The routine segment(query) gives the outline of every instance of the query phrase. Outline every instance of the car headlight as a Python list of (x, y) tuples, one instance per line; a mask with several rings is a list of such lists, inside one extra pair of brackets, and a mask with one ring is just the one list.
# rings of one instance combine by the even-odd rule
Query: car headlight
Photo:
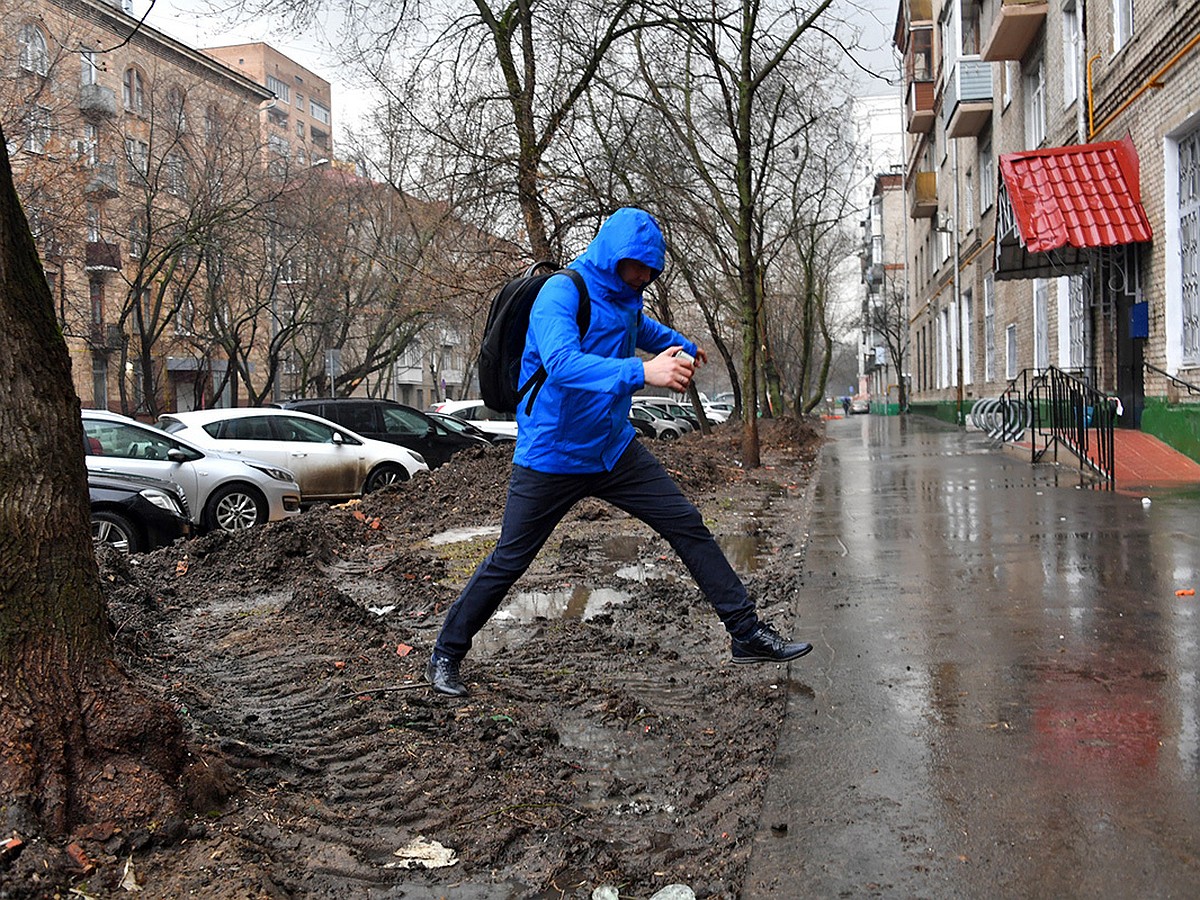
[(422, 454), (414, 450), (409, 450), (410, 455), (413, 457), (418, 464), (424, 466), (428, 466)]
[(246, 463), (253, 468), (263, 473), (276, 480), (290, 483), (295, 482), (295, 475), (289, 470), (279, 467), (250, 463)]
[(182, 511), (176, 499), (169, 494), (159, 490), (148, 488), (139, 492), (141, 496), (154, 505), (177, 515), (183, 516)]

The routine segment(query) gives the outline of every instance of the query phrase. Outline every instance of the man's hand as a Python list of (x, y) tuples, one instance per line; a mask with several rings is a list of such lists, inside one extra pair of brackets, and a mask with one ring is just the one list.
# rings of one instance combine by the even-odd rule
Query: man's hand
[[(683, 348), (679, 346), (673, 346), (649, 360), (644, 361), (644, 380), (645, 384), (678, 392), (685, 392), (695, 373), (695, 364), (674, 355)], [(703, 350), (697, 349), (697, 358), (700, 363), (706, 361), (706, 355)]]

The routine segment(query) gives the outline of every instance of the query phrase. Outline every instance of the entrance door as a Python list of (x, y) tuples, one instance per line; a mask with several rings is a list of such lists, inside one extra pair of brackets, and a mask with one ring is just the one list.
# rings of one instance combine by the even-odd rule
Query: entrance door
[(1141, 300), (1140, 265), (1139, 245), (1132, 244), (1115, 248), (1107, 259), (1105, 284), (1112, 293), (1116, 318), (1116, 347), (1117, 391), (1125, 413), (1118, 421), (1118, 427), (1139, 429), (1144, 403), (1143, 339), (1131, 336), (1131, 322), (1134, 305)]

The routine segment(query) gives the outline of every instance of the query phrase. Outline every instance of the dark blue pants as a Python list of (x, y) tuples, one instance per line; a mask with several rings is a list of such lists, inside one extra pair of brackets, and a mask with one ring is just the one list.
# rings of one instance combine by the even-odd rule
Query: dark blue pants
[(513, 467), (500, 538), (494, 550), (482, 562), (448, 611), (433, 651), (439, 656), (460, 661), (469, 651), (473, 638), (500, 606), (510, 587), (527, 569), (558, 523), (579, 500), (589, 496), (602, 499), (645, 522), (666, 539), (678, 554), (732, 636), (745, 639), (758, 625), (754, 604), (696, 509), (685, 497), (657, 459), (637, 441), (632, 441), (611, 472), (577, 475), (548, 474), (517, 466)]

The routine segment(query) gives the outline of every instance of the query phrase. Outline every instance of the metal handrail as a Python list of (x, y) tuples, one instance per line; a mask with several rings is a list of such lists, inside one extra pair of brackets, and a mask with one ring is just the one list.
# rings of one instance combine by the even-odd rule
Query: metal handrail
[(1080, 379), (1054, 366), (1041, 370), (1025, 370), (1021, 375), (1026, 386), (1025, 395), (1031, 411), (1031, 427), (1034, 437), (1032, 444), (1032, 461), (1037, 463), (1053, 448), (1056, 461), (1058, 446), (1064, 446), (1079, 460), (1081, 469), (1089, 468), (1101, 477), (1109, 488), (1114, 487), (1114, 433), (1117, 405), (1115, 399), (1096, 390)]
[(1200, 387), (1197, 387), (1145, 361), (1144, 366), (1148, 370), (1166, 378), (1173, 383), (1187, 390), (1189, 394), (1195, 394), (1200, 395)]

